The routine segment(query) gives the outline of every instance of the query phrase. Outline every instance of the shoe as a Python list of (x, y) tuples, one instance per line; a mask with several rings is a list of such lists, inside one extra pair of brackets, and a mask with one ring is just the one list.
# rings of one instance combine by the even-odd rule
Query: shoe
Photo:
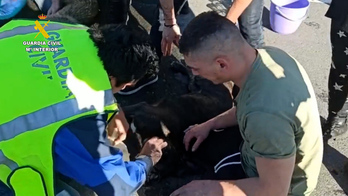
[(118, 92), (117, 94), (124, 95), (129, 95), (133, 94), (137, 92), (143, 88), (151, 84), (155, 83), (158, 79), (158, 75), (156, 75), (149, 77), (145, 77), (141, 79), (133, 86), (126, 87), (126, 88)]
[(330, 111), (325, 125), (323, 130), (324, 136), (335, 137), (344, 135), (348, 130), (348, 99), (347, 99), (340, 110), (338, 112)]
[(347, 133), (348, 129), (347, 124), (348, 123), (347, 118), (346, 116), (335, 116), (333, 117), (329, 117), (324, 127), (323, 132), (324, 136), (335, 137), (341, 136)]

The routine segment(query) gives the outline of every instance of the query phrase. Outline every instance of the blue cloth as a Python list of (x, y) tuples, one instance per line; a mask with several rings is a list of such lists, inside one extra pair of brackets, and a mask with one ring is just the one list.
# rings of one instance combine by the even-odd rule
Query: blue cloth
[(26, 3), (26, 0), (0, 0), (0, 20), (5, 20), (13, 17), (17, 14), (19, 13)]
[[(124, 162), (122, 158), (123, 155), (121, 151), (107, 145), (105, 132), (106, 122), (106, 114), (93, 117), (89, 117), (69, 124), (58, 131), (54, 141), (54, 158), (55, 170), (60, 173), (75, 180), (81, 184), (89, 187), (95, 191), (98, 195), (109, 196), (129, 195), (137, 190), (144, 182), (146, 178), (146, 174), (152, 165), (148, 160), (140, 159), (133, 162)], [(122, 188), (124, 192), (120, 192)]]

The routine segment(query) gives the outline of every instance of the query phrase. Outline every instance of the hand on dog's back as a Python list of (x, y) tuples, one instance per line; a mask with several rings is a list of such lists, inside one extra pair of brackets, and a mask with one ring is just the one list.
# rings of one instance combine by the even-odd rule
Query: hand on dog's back
[[(185, 134), (184, 138), (183, 142), (184, 141), (186, 151), (192, 150), (192, 152), (196, 151), (196, 150), (204, 140), (208, 137), (209, 133), (212, 128), (209, 122), (205, 122), (205, 123), (200, 124), (192, 126), (193, 127), (188, 128)], [(192, 149), (189, 149), (191, 141), (191, 140), (195, 138), (196, 140), (194, 144), (193, 143)]]
[(145, 155), (151, 157), (152, 161), (153, 161), (153, 165), (157, 164), (160, 159), (161, 159), (162, 155), (162, 149), (166, 147), (169, 144), (162, 139), (156, 137), (152, 137), (154, 138), (149, 139), (144, 145), (139, 155)]

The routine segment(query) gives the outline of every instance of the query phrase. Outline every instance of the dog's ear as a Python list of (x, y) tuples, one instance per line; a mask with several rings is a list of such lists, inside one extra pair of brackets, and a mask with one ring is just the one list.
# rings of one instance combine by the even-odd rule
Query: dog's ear
[(160, 122), (162, 131), (166, 138), (170, 133), (170, 132), (166, 125), (164, 125), (164, 124), (162, 121)]

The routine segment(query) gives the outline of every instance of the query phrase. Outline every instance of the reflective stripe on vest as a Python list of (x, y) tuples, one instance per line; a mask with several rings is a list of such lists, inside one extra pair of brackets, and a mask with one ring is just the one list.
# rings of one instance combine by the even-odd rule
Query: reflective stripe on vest
[[(30, 26), (24, 26), (13, 28), (15, 29), (5, 31), (0, 33), (0, 39), (7, 38), (18, 35), (25, 35), (25, 34), (37, 32), (38, 31), (34, 29), (32, 25), (28, 25)], [(61, 24), (52, 24), (44, 28), (46, 32), (47, 31), (50, 31), (64, 29), (86, 29), (86, 27), (73, 27), (75, 26), (69, 27), (65, 26)]]
[[(74, 116), (85, 112), (94, 110), (96, 108), (88, 108), (78, 109), (78, 101), (75, 97), (75, 99), (71, 99), (61, 102), (26, 115), (21, 116), (9, 122), (0, 125), (0, 141), (3, 141), (11, 139), (20, 134), (28, 131), (35, 130), (48, 125), (54, 122), (57, 122)], [(110, 105), (114, 103), (114, 97), (110, 89), (105, 92), (104, 101), (105, 105)], [(58, 113), (60, 115), (54, 115)]]
[[(38, 196), (54, 196), (54, 181), (52, 148), (55, 134), (64, 125), (74, 120), (101, 113), (111, 113), (117, 110), (107, 73), (104, 69), (101, 61), (97, 55), (97, 50), (85, 26), (79, 25), (73, 25), (55, 22), (51, 22), (44, 28), (49, 36), (48, 40), (41, 35), (35, 37), (38, 33), (35, 29), (35, 21), (25, 20), (13, 20), (0, 28), (0, 47), (5, 50), (0, 55), (0, 83), (0, 90), (1, 94), (0, 103), (0, 180), (13, 189), (17, 196), (33, 195)], [(37, 41), (41, 42), (54, 41), (60, 42), (60, 45), (42, 47), (55, 47), (59, 50), (55, 52), (39, 52), (25, 51), (29, 46), (23, 43)], [(39, 21), (43, 25), (46, 21)]]
[(5, 156), (1, 150), (0, 151), (0, 163), (4, 164), (5, 165), (12, 170), (16, 170), (14, 169), (18, 168), (18, 164), (9, 159)]

